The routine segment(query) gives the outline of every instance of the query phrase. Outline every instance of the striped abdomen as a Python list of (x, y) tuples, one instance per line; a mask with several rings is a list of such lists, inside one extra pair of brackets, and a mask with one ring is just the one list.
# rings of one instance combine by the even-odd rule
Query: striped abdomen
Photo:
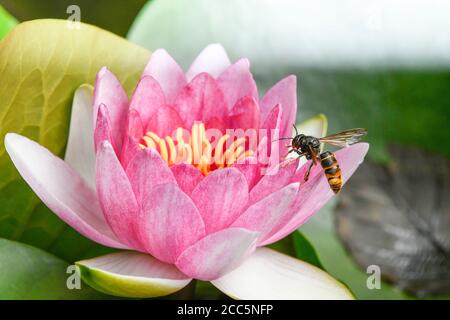
[(334, 193), (338, 193), (342, 187), (342, 182), (341, 171), (335, 156), (332, 152), (326, 151), (319, 155), (322, 168), (323, 168), (329, 184)]

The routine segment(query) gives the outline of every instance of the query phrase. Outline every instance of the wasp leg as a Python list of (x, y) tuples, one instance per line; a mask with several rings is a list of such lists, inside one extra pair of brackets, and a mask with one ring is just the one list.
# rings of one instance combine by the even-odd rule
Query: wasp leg
[(291, 149), (283, 156), (283, 160), (284, 159), (290, 154), (293, 152), (295, 152), (295, 149)]
[(298, 150), (296, 149), (291, 149), (284, 155), (283, 159), (284, 159), (290, 154), (293, 152), (298, 153), (296, 154), (300, 157), (297, 158), (300, 158), (305, 155)]
[[(284, 157), (285, 160), (281, 163), (282, 167), (288, 166), (286, 165), (292, 163), (298, 159), (305, 155), (298, 150), (296, 149), (292, 149), (288, 151), (288, 152)], [(291, 153), (294, 152), (298, 155), (298, 158), (292, 158), (286, 159), (287, 155)]]
[(285, 157), (293, 152), (299, 153), (298, 150), (294, 149), (290, 149), (286, 154), (284, 157)]
[(300, 151), (296, 149), (291, 149), (287, 154), (287, 155), (291, 153), (292, 152), (298, 153), (296, 154), (300, 157), (299, 158), (305, 155)]
[(314, 162), (311, 162), (311, 163), (307, 171), (304, 176), (304, 180), (305, 182), (308, 181), (310, 173), (311, 170), (314, 164)]

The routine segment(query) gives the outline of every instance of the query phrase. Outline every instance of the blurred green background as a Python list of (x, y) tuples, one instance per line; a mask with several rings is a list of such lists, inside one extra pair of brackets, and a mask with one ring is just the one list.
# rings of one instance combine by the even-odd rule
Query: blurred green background
[[(186, 68), (198, 52), (207, 44), (217, 42), (224, 44), (232, 60), (248, 56), (261, 93), (287, 74), (297, 74), (299, 103), (298, 122), (320, 113), (327, 114), (330, 132), (355, 127), (366, 127), (370, 131), (367, 140), (371, 145), (366, 172), (388, 171), (386, 180), (370, 190), (361, 178), (349, 190), (345, 199), (338, 197), (300, 229), (304, 238), (291, 237), (277, 245), (279, 249), (316, 263), (348, 285), (359, 299), (405, 299), (449, 296), (450, 272), (432, 271), (450, 269), (450, 238), (445, 236), (433, 239), (423, 233), (424, 228), (432, 235), (437, 223), (450, 233), (449, 207), (441, 203), (434, 208), (418, 209), (396, 206), (392, 214), (409, 218), (397, 224), (392, 241), (374, 245), (371, 237), (357, 249), (351, 246), (345, 232), (337, 232), (336, 221), (344, 213), (346, 219), (352, 219), (352, 213), (346, 212), (346, 204), (357, 203), (363, 211), (368, 200), (354, 190), (374, 194), (406, 175), (414, 175), (423, 163), (415, 163), (407, 173), (394, 169), (413, 159), (393, 158), (392, 148), (403, 147), (410, 148), (424, 155), (423, 164), (430, 157), (440, 156), (445, 169), (438, 168), (427, 175), (435, 177), (444, 198), (449, 196), (449, 184), (440, 184), (439, 179), (447, 175), (450, 150), (450, 95), (450, 40), (443, 8), (423, 7), (415, 1), (409, 5), (404, 0), (389, 8), (385, 0), (365, 5), (350, 0), (341, 5), (328, 4), (322, 11), (320, 1), (268, 0), (189, 0), (136, 0), (64, 1), (0, 0), (0, 37), (4, 37), (17, 22), (46, 18), (66, 19), (69, 15), (66, 10), (69, 5), (79, 5), (82, 21), (112, 32), (150, 50), (164, 47)], [(5, 154), (0, 152), (0, 162), (3, 180), (16, 181), (14, 185), (1, 183), (0, 210), (0, 237), (36, 246), (68, 262), (106, 250), (93, 244), (66, 227), (45, 208), (18, 179)], [(62, 156), (64, 147), (53, 142), (67, 135), (67, 126), (71, 95), (79, 83), (67, 87), (57, 112), (63, 124), (42, 138), (45, 145)], [(368, 290), (365, 267), (371, 264), (380, 265), (385, 279), (380, 290)], [(85, 49), (101, 64), (100, 48), (110, 35), (102, 33), (95, 36), (98, 41), (87, 43)], [(399, 199), (399, 194), (394, 191), (385, 195), (373, 208), (374, 217)], [(424, 203), (435, 203), (435, 195), (421, 191), (420, 180), (415, 193), (400, 196), (410, 202), (419, 194)], [(388, 259), (400, 259), (406, 266), (385, 275), (383, 268)], [(40, 41), (56, 41), (65, 34), (60, 29), (61, 35), (35, 33)], [(362, 225), (374, 227), (374, 238), (385, 230), (374, 220), (366, 219)], [(375, 258), (362, 261), (353, 258), (370, 247)], [(38, 103), (16, 99), (15, 103), (34, 110), (42, 107)], [(213, 297), (219, 292), (202, 283), (199, 288), (205, 295)], [(398, 244), (405, 233), (409, 233), (408, 243), (412, 244), (408, 252)], [(6, 65), (10, 55), (0, 46), (0, 67)], [(126, 82), (130, 91), (138, 71), (134, 70)], [(68, 43), (61, 51), (68, 50), (75, 56), (82, 54)], [(432, 253), (430, 259), (416, 263), (416, 258), (425, 253)], [(425, 285), (417, 287), (409, 284), (419, 276)], [(83, 81), (93, 79), (94, 69), (83, 74)], [(390, 251), (390, 256), (384, 260), (375, 253)], [(113, 68), (119, 69), (120, 60), (112, 59)], [(436, 289), (426, 289), (436, 282), (443, 284)], [(23, 213), (21, 219), (11, 212), (18, 209)], [(312, 245), (310, 249), (301, 250), (305, 245), (302, 239)], [(420, 269), (430, 270), (428, 275), (416, 271)], [(8, 81), (6, 74), (1, 74), (1, 82)], [(0, 132), (11, 128), (11, 120)], [(32, 206), (23, 206), (24, 201), (34, 202)], [(18, 95), (30, 95), (24, 88)], [(119, 58), (130, 59), (124, 52)], [(0, 289), (5, 280), (0, 279)]]

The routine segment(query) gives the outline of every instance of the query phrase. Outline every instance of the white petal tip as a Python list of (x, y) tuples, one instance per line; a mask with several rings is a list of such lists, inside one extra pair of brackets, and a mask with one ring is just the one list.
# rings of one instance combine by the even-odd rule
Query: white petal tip
[(206, 49), (210, 50), (214, 49), (212, 50), (219, 50), (224, 52), (225, 54), (226, 52), (226, 50), (225, 49), (221, 43), (212, 43), (208, 45), (202, 50), (206, 50)]
[(5, 147), (8, 148), (8, 145), (16, 138), (14, 137), (18, 134), (12, 133), (7, 133), (4, 138)]
[(106, 67), (108, 66), (103, 66), (98, 72), (98, 77), (101, 77), (107, 73), (110, 72), (108, 68)]

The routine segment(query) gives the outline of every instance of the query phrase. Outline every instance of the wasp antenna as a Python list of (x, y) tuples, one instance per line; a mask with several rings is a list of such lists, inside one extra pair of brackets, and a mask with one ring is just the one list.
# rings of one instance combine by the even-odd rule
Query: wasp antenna
[(293, 138), (290, 137), (284, 137), (277, 139), (271, 141), (273, 142), (283, 140), (288, 140)]
[(294, 123), (293, 125), (296, 135), (298, 135), (298, 130), (296, 126), (295, 125)]

